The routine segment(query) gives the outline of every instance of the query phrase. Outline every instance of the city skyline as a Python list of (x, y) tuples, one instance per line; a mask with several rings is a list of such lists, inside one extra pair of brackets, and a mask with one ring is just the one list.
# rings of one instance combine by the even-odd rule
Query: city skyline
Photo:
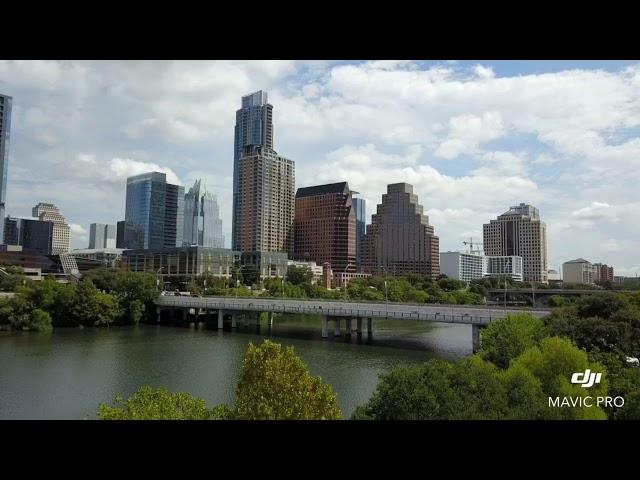
[[(635, 208), (633, 179), (627, 174), (640, 162), (640, 94), (640, 63), (609, 62), (549, 62), (128, 62), (129, 67), (117, 62), (0, 62), (0, 93), (14, 97), (6, 215), (25, 216), (34, 201), (34, 187), (47, 192), (37, 196), (59, 205), (72, 229), (72, 248), (86, 248), (89, 224), (97, 220), (112, 224), (123, 217), (126, 176), (164, 170), (170, 183), (188, 185), (202, 176), (219, 196), (225, 237), (230, 239), (234, 132), (233, 119), (240, 97), (259, 90), (268, 92), (273, 109), (277, 149), (296, 161), (296, 188), (345, 181), (367, 201), (366, 224), (389, 183), (411, 183), (440, 239), (440, 251), (462, 250), (462, 240), (482, 238), (482, 225), (520, 202), (537, 206), (547, 226), (549, 269), (558, 269), (563, 262), (579, 257), (614, 265), (617, 274), (634, 275), (640, 271), (640, 260), (633, 247), (640, 228), (633, 220)], [(92, 113), (87, 105), (98, 97), (92, 78), (107, 89), (106, 97), (116, 102), (104, 105), (103, 117), (115, 116), (106, 124), (84, 118)], [(59, 97), (74, 99), (58, 110)], [(186, 74), (196, 80), (181, 83)], [(140, 101), (137, 110), (129, 100)]]

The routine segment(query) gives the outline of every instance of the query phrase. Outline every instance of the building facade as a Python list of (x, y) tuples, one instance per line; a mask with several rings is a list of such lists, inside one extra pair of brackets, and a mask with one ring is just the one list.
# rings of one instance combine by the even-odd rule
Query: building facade
[(126, 222), (123, 220), (117, 222), (116, 231), (116, 248), (123, 249), (125, 244), (125, 228)]
[(92, 223), (90, 226), (89, 249), (103, 249), (107, 248), (111, 249), (116, 248), (116, 226), (112, 225), (97, 223)]
[(387, 193), (382, 195), (382, 203), (377, 205), (377, 211), (372, 216), (372, 223), (367, 226), (365, 238), (365, 273), (403, 275), (413, 273), (437, 279), (440, 274), (439, 249), (439, 238), (435, 236), (433, 226), (429, 225), (428, 217), (423, 213), (423, 207), (418, 204), (418, 197), (413, 192), (413, 186), (406, 183), (388, 184)]
[(521, 256), (484, 256), (484, 276), (497, 276), (501, 277), (506, 276), (510, 277), (516, 281), (523, 281), (524, 261)]
[(246, 147), (262, 147), (267, 151), (273, 151), (274, 147), (273, 136), (273, 106), (268, 103), (267, 93), (263, 91), (258, 91), (242, 97), (240, 109), (236, 111), (236, 121), (234, 133), (234, 163), (233, 186), (233, 208), (232, 231), (232, 249), (240, 243), (238, 238), (242, 212), (240, 205), (240, 159), (245, 153)]
[(100, 247), (102, 248), (86, 249), (78, 249), (70, 251), (70, 255), (78, 259), (85, 259), (99, 261), (103, 266), (112, 268), (117, 266), (122, 256), (123, 249), (108, 247)]
[(37, 218), (42, 221), (53, 223), (53, 231), (51, 253), (54, 254), (65, 254), (69, 252), (70, 248), (70, 226), (65, 222), (65, 218), (61, 215), (57, 206), (50, 203), (39, 202), (32, 210), (32, 216)]
[(294, 232), (294, 258), (298, 260), (312, 261), (321, 265), (325, 263), (331, 263), (333, 270), (340, 272), (356, 272), (356, 213), (353, 205), (351, 193), (347, 182), (338, 183), (301, 188), (297, 190), (295, 201)]
[(547, 283), (548, 279), (546, 224), (540, 220), (538, 208), (522, 203), (517, 206), (511, 207), (509, 210), (483, 226), (483, 241), (485, 256), (521, 256), (523, 260), (523, 281)]
[(263, 252), (255, 251), (253, 252), (242, 252), (240, 262), (241, 266), (250, 265), (256, 267), (257, 270), (261, 279), (278, 277), (283, 278), (285, 277), (288, 269), (289, 258), (287, 252)]
[(11, 126), (12, 97), (0, 94), (0, 240), (4, 238), (4, 222), (6, 207), (5, 203), (6, 201), (7, 177), (9, 161), (10, 132)]
[(124, 236), (124, 248), (135, 249), (152, 249), (181, 247), (183, 243), (184, 219), (184, 187), (167, 183), (166, 174), (158, 172), (151, 172), (127, 178), (126, 204)]
[(605, 282), (609, 282), (613, 283), (615, 275), (614, 276), (614, 271), (613, 267), (600, 263), (594, 264), (595, 269), (594, 282), (604, 283)]
[(222, 232), (222, 224), (217, 197), (206, 190), (206, 186), (201, 186), (201, 180), (197, 180), (185, 196), (184, 207), (184, 227), (183, 242), (185, 246), (193, 245), (214, 248), (224, 248), (224, 238)]
[(313, 276), (312, 283), (315, 284), (322, 281), (323, 271), (323, 267), (315, 262), (300, 261), (292, 260), (287, 260), (287, 269), (294, 268), (304, 268), (311, 272)]
[(582, 258), (578, 258), (564, 263), (562, 267), (563, 275), (563, 282), (566, 284), (583, 284), (592, 285), (595, 283), (595, 279), (597, 268), (588, 261)]
[(441, 274), (445, 275), (450, 278), (466, 282), (477, 279), (483, 278), (485, 269), (485, 256), (470, 253), (449, 251), (440, 253), (440, 268)]
[(364, 267), (364, 240), (366, 232), (366, 202), (364, 198), (353, 197), (357, 192), (352, 192), (352, 196), (353, 207), (355, 211), (356, 221), (356, 268), (358, 272), (362, 272)]
[(21, 246), (24, 251), (34, 251), (46, 255), (52, 254), (52, 246), (54, 231), (54, 223), (50, 221), (44, 221), (34, 218), (20, 218), (8, 216), (4, 222), (4, 244), (8, 246)]
[(135, 272), (147, 272), (155, 274), (161, 277), (173, 276), (196, 277), (206, 273), (219, 277), (230, 278), (233, 273), (234, 267), (240, 262), (240, 254), (227, 249), (217, 249), (196, 246), (180, 247), (154, 249), (126, 250), (122, 252), (121, 264), (123, 268)]
[(293, 161), (278, 155), (273, 151), (258, 147), (246, 147), (245, 154), (239, 159), (238, 168), (239, 192), (234, 212), (234, 239), (233, 250), (245, 252), (293, 252), (293, 235), (295, 204), (295, 166)]

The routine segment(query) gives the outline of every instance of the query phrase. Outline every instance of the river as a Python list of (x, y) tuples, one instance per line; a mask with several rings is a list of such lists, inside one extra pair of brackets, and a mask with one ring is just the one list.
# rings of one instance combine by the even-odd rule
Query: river
[(127, 397), (143, 385), (164, 386), (173, 391), (183, 391), (205, 399), (209, 407), (221, 403), (233, 404), (235, 386), (241, 362), (249, 342), (259, 343), (266, 337), (284, 345), (291, 345), (308, 366), (312, 374), (320, 376), (335, 389), (344, 416), (348, 418), (357, 406), (367, 402), (374, 391), (380, 374), (401, 363), (419, 363), (431, 358), (458, 359), (471, 354), (471, 327), (467, 325), (434, 324), (416, 321), (375, 321), (373, 341), (366, 343), (366, 331), (360, 343), (355, 333), (350, 339), (343, 336), (321, 340), (320, 319), (315, 317), (284, 316), (275, 319), (272, 329), (240, 326), (236, 331), (206, 330), (202, 324), (180, 327), (143, 325), (131, 327), (56, 329), (50, 334), (30, 332), (0, 332), (0, 419), (95, 419), (98, 404), (111, 402), (118, 393)]

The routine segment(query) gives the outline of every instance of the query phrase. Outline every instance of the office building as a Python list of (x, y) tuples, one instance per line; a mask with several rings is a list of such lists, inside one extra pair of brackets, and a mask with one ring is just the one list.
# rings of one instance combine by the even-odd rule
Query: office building
[(264, 252), (255, 251), (251, 252), (242, 252), (240, 262), (242, 266), (250, 265), (255, 267), (257, 270), (261, 279), (278, 277), (282, 278), (286, 276), (289, 258), (286, 252)]
[(233, 210), (232, 233), (232, 248), (236, 248), (240, 241), (238, 237), (242, 211), (240, 205), (240, 159), (245, 153), (245, 147), (261, 147), (266, 151), (273, 151), (274, 147), (273, 138), (273, 106), (267, 102), (267, 92), (258, 91), (242, 97), (240, 109), (236, 111), (236, 121), (234, 135), (234, 162), (233, 185)]
[(116, 226), (112, 225), (97, 223), (91, 223), (90, 228), (89, 249), (111, 249), (116, 248)]
[(353, 195), (358, 194), (358, 192), (351, 192), (352, 194), (352, 201), (355, 212), (356, 220), (356, 268), (358, 272), (362, 272), (364, 267), (364, 240), (366, 232), (366, 202), (364, 198), (353, 197)]
[(222, 224), (217, 197), (206, 190), (206, 186), (201, 186), (201, 180), (197, 180), (185, 196), (184, 207), (184, 229), (183, 242), (185, 246), (193, 245), (214, 248), (224, 248), (224, 238), (222, 234)]
[(7, 177), (9, 161), (9, 151), (11, 123), (12, 97), (0, 94), (0, 240), (4, 238), (4, 227), (5, 209), (7, 182)]
[(413, 273), (435, 279), (440, 275), (439, 250), (439, 239), (434, 233), (434, 227), (429, 224), (428, 218), (423, 212), (423, 207), (418, 204), (418, 197), (413, 192), (413, 186), (406, 183), (388, 184), (387, 193), (382, 195), (382, 203), (377, 205), (377, 211), (372, 216), (372, 223), (367, 226), (365, 237), (365, 272), (374, 274), (405, 275)]
[(538, 208), (522, 203), (517, 206), (511, 207), (509, 210), (483, 226), (483, 241), (485, 256), (521, 256), (523, 260), (523, 280), (529, 282), (536, 282), (547, 283), (547, 249), (546, 226), (540, 219)]
[(521, 256), (484, 256), (483, 276), (493, 276), (502, 277), (507, 276), (516, 281), (523, 281), (523, 275), (524, 261)]
[(295, 203), (295, 185), (294, 162), (262, 147), (247, 147), (238, 163), (238, 184), (239, 192), (234, 213), (234, 239), (233, 250), (245, 252), (293, 252), (293, 235)]
[(112, 247), (102, 247), (98, 248), (80, 249), (73, 250), (68, 254), (78, 259), (85, 259), (99, 261), (105, 267), (116, 267), (122, 256), (123, 249), (120, 249)]
[(124, 248), (133, 249), (155, 249), (181, 247), (183, 243), (184, 219), (184, 187), (167, 183), (165, 173), (157, 172), (151, 172), (129, 177), (127, 181), (124, 238)]
[(42, 221), (46, 221), (53, 222), (53, 233), (51, 251), (52, 254), (65, 254), (69, 252), (70, 248), (70, 228), (56, 205), (49, 203), (39, 202), (32, 210), (32, 216), (37, 218)]
[(593, 265), (595, 267), (594, 282), (599, 283), (610, 282), (614, 283), (614, 271), (613, 267), (601, 263), (597, 263)]
[(125, 243), (125, 228), (126, 222), (123, 220), (117, 222), (116, 231), (116, 248), (121, 249), (126, 248), (124, 247)]
[(564, 263), (562, 267), (563, 275), (563, 282), (566, 284), (583, 284), (592, 285), (595, 283), (596, 267), (586, 260), (582, 258), (578, 258)]
[(472, 280), (479, 279), (484, 276), (485, 256), (469, 253), (448, 251), (450, 252), (440, 252), (440, 270), (442, 274), (449, 278), (468, 282)]
[(25, 251), (32, 251), (47, 255), (52, 254), (52, 245), (54, 233), (54, 223), (50, 221), (42, 221), (36, 218), (22, 218), (7, 216), (4, 221), (4, 244), (7, 246), (20, 246)]
[(342, 182), (331, 184), (298, 188), (295, 199), (294, 236), (294, 256), (297, 260), (312, 261), (319, 264), (330, 263), (334, 271), (341, 272), (356, 272), (356, 213), (353, 205), (351, 192), (347, 182)]
[(560, 273), (557, 270), (551, 269), (549, 270), (548, 271), (548, 281), (551, 282), (557, 282), (561, 281), (561, 277)]

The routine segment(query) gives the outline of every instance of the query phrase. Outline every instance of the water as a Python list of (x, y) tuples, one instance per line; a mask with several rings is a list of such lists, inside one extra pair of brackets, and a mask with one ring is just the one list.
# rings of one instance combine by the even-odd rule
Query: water
[[(349, 417), (356, 407), (367, 402), (376, 387), (379, 374), (388, 371), (396, 364), (422, 362), (432, 358), (458, 359), (471, 354), (471, 326), (465, 325), (431, 324), (415, 321), (374, 321), (374, 337), (372, 343), (358, 343), (355, 333), (349, 341), (344, 336), (321, 340), (319, 318), (290, 316), (276, 319), (271, 331), (264, 324), (258, 333), (254, 327), (241, 327), (236, 331), (215, 331), (196, 326), (186, 327), (152, 326), (69, 329), (57, 329), (51, 334), (28, 332), (0, 332), (0, 419), (72, 419), (95, 418), (98, 404), (111, 402), (118, 393), (127, 397), (143, 385), (164, 386), (173, 391), (183, 391), (205, 399), (209, 407), (221, 403), (233, 404), (240, 365), (249, 342), (260, 343), (266, 337), (285, 345), (292, 345), (314, 375), (318, 375), (335, 388), (344, 417)], [(333, 335), (333, 321), (329, 332)]]

